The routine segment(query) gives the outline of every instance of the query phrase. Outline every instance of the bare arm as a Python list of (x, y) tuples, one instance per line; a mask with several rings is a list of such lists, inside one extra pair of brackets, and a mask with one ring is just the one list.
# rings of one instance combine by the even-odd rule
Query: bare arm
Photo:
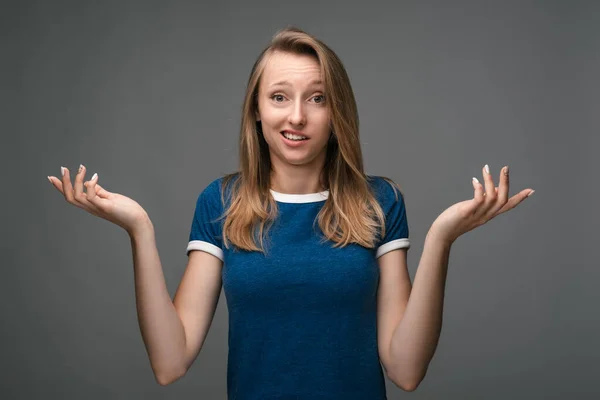
[(424, 377), (430, 362), (434, 355), (441, 334), (445, 286), (450, 253), (451, 243), (437, 236), (434, 231), (430, 230), (426, 238), (424, 248), (407, 304), (399, 322), (392, 335), (390, 349), (390, 362), (393, 380), (397, 385), (401, 382), (406, 391), (414, 391)]
[[(136, 302), (139, 325), (156, 380), (162, 385), (169, 384), (185, 374), (201, 349), (212, 321), (222, 286), (221, 277), (222, 260), (212, 255), (201, 251), (190, 252), (186, 271), (172, 303), (167, 289), (158, 252), (152, 223), (146, 212), (136, 201), (118, 193), (109, 192), (99, 185), (97, 173), (84, 184), (85, 167), (81, 165), (72, 185), (69, 168), (61, 167), (61, 179), (48, 175), (49, 182), (63, 194), (67, 202), (123, 228), (128, 232), (131, 240), (134, 268)], [(84, 193), (84, 186), (88, 189)]]
[(130, 234), (132, 248), (134, 267), (136, 302), (139, 325), (143, 339), (157, 382), (162, 385), (170, 384), (184, 375), (197, 356), (203, 344), (211, 324), (221, 291), (221, 271), (222, 261), (213, 255), (200, 251), (191, 251), (189, 258), (188, 265), (173, 302), (169, 296), (156, 244), (154, 229), (151, 222), (148, 218)]

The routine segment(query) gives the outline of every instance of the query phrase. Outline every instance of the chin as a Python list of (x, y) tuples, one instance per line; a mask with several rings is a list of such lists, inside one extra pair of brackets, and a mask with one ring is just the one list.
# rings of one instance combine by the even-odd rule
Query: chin
[(307, 157), (299, 158), (295, 158), (285, 157), (281, 160), (288, 164), (296, 166), (300, 166), (302, 165), (309, 164), (312, 160), (312, 158), (305, 158)]
[(317, 158), (319, 154), (311, 154), (313, 153), (302, 156), (298, 156), (292, 157), (285, 155), (279, 158), (286, 163), (291, 165), (298, 166), (314, 163)]

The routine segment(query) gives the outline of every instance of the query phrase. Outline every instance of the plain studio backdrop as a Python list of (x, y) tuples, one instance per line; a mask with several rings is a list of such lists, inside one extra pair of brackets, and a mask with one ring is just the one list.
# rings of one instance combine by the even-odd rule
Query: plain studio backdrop
[(227, 310), (223, 293), (204, 348), (185, 377), (165, 388), (155, 382), (137, 323), (130, 242), (124, 230), (67, 203), (45, 176), (60, 176), (60, 165), (75, 171), (82, 162), (107, 190), (130, 196), (147, 210), (156, 228), (157, 243), (170, 294), (174, 295), (187, 263), (185, 251), (197, 196), (210, 181), (237, 168), (240, 112), (246, 81), (255, 58), (277, 30), (293, 24), (322, 39), (340, 56), (349, 73), (359, 107), (362, 147), (367, 173), (393, 178), (404, 191), (412, 246), (407, 255), (413, 280), (427, 231), (436, 217), (450, 205), (473, 197), (472, 176), (482, 180), (482, 166), (489, 163), (496, 185), (501, 166), (510, 166), (510, 196), (529, 186), (537, 192), (515, 209), (460, 237), (452, 248), (446, 287), (442, 335), (426, 377), (416, 391), (408, 394), (387, 381), (389, 399), (599, 399), (598, 377), (600, 357), (598, 249), (599, 205), (597, 164), (591, 162), (600, 148), (598, 136), (600, 7), (592, 1), (412, 1), (392, 2), (140, 1), (3, 1), (0, 18), (2, 217), (0, 399), (223, 399), (226, 393)]

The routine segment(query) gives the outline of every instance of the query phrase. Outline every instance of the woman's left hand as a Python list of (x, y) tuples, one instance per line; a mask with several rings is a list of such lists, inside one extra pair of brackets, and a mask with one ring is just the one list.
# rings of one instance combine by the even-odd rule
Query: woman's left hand
[(497, 189), (495, 186), (487, 164), (483, 169), (483, 174), (485, 186), (485, 192), (483, 185), (473, 178), (473, 185), (475, 190), (473, 199), (460, 202), (446, 209), (434, 222), (431, 229), (435, 234), (452, 243), (461, 235), (472, 230), (477, 227), (482, 225), (499, 215), (514, 208), (530, 195), (534, 191), (529, 188), (523, 190), (509, 199), (508, 197), (509, 189), (509, 178), (507, 166), (502, 169), (500, 176), (500, 184)]

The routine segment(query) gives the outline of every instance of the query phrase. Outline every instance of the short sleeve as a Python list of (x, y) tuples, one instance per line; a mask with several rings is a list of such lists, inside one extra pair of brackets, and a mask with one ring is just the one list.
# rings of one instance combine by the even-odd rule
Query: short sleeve
[(197, 200), (187, 247), (186, 254), (193, 250), (199, 250), (207, 252), (217, 257), (223, 261), (224, 257), (222, 246), (222, 219), (220, 219), (223, 209), (220, 192), (220, 178), (209, 184), (200, 194)]
[(400, 191), (394, 188), (385, 180), (381, 179), (379, 185), (381, 197), (381, 203), (385, 216), (385, 234), (378, 244), (376, 252), (376, 258), (377, 258), (388, 252), (401, 248), (410, 248), (409, 234), (409, 230), (406, 213), (404, 199)]

